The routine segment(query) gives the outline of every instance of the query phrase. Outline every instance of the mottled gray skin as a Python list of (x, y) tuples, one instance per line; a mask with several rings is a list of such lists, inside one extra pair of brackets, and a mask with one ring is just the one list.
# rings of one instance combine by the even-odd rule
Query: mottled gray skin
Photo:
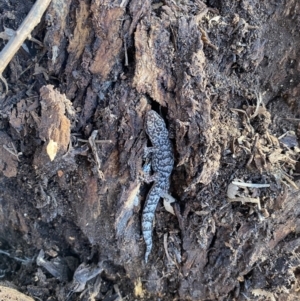
[(146, 175), (144, 180), (147, 182), (155, 181), (147, 196), (142, 216), (142, 229), (143, 235), (146, 245), (145, 262), (147, 263), (149, 254), (150, 254), (152, 247), (152, 237), (154, 216), (158, 201), (163, 194), (168, 193), (170, 183), (169, 180), (173, 167), (174, 162), (172, 145), (169, 139), (168, 132), (164, 120), (154, 111), (152, 110), (146, 113), (146, 120), (145, 127), (146, 131), (151, 141), (152, 145), (153, 146), (145, 149), (145, 156), (151, 155), (151, 166), (154, 173), (152, 176)]

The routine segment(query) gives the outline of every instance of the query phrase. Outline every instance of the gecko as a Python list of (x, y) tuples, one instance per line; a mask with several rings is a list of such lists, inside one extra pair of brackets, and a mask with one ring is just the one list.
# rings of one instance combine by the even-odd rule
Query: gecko
[[(173, 169), (174, 161), (172, 144), (169, 138), (169, 134), (164, 121), (159, 114), (152, 110), (151, 110), (146, 113), (145, 130), (152, 144), (152, 147), (145, 147), (144, 156), (146, 158), (150, 156), (151, 161), (150, 162), (153, 175), (145, 174), (144, 181), (148, 183), (154, 182), (147, 196), (143, 210), (142, 217), (142, 230), (145, 243), (146, 244), (145, 261), (147, 263), (149, 254), (151, 253), (152, 243), (153, 221), (157, 204), (160, 198), (169, 198), (168, 192), (170, 184), (169, 179)], [(173, 202), (174, 199), (170, 196)], [(150, 169), (149, 167), (147, 173)]]

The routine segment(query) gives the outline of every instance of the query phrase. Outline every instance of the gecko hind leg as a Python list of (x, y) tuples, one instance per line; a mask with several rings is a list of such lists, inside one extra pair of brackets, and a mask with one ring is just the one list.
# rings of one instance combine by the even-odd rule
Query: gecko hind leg
[(146, 159), (151, 157), (151, 156), (156, 150), (156, 148), (154, 147), (149, 147), (145, 146), (144, 149), (143, 159), (146, 160)]
[(157, 181), (159, 178), (159, 177), (158, 173), (155, 173), (151, 175), (150, 172), (150, 168), (151, 170), (150, 166), (146, 165), (144, 165), (143, 170), (143, 176), (142, 174), (141, 178), (145, 183), (149, 184), (149, 183)]

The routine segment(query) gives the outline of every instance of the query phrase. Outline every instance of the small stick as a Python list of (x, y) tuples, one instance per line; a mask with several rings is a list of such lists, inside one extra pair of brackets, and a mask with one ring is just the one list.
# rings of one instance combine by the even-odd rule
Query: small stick
[[(112, 140), (94, 140), (95, 143), (112, 143)], [(82, 138), (77, 138), (77, 141), (82, 142), (89, 142), (89, 140), (81, 139)]]
[(89, 143), (94, 156), (95, 162), (96, 162), (98, 175), (100, 179), (104, 180), (104, 175), (102, 171), (101, 170), (101, 162), (97, 152), (97, 148), (95, 142), (96, 137), (98, 133), (98, 130), (94, 130), (91, 135), (89, 139), (88, 140)]
[(260, 198), (259, 200), (259, 198), (243, 197), (239, 197), (232, 199), (228, 198), (228, 201), (231, 202), (241, 202), (242, 204), (247, 203), (253, 203), (257, 204), (259, 210), (261, 210)]
[(127, 45), (127, 38), (126, 40), (127, 35), (125, 35), (124, 38), (124, 44), (125, 58), (125, 66), (128, 66), (128, 60)]
[(249, 126), (251, 129), (253, 135), (254, 131), (254, 130), (250, 122), (249, 116), (248, 115), (244, 110), (238, 109), (229, 109), (233, 112), (239, 112), (244, 114), (247, 120)]
[(8, 91), (8, 86), (6, 81), (3, 77), (2, 74), (5, 69), (11, 60), (22, 45), (26, 38), (30, 37), (31, 32), (40, 21), (41, 18), (44, 13), (52, 0), (37, 0), (24, 20), (18, 29), (15, 34), (4, 47), (0, 54), (0, 78), (4, 83), (6, 90), (6, 94)]
[(256, 92), (257, 103), (255, 111), (250, 117), (250, 119), (251, 119), (255, 118), (258, 114), (260, 105), (262, 104), (262, 97), (260, 93), (258, 95)]
[(250, 120), (247, 114), (244, 110), (231, 108), (230, 110), (234, 112), (239, 112), (245, 114), (246, 117), (248, 122), (250, 123)]
[[(299, 187), (293, 182), (295, 181), (292, 181), (283, 171), (282, 174), (281, 173), (283, 179), (285, 179), (291, 186), (297, 190), (299, 190)], [(283, 182), (282, 180), (281, 182)]]
[(21, 152), (19, 153), (17, 152), (15, 147), (13, 143), (12, 144), (13, 150), (10, 149), (10, 148), (5, 145), (3, 145), (3, 148), (18, 159), (16, 160), (20, 162), (19, 157), (19, 156), (23, 154)]
[(218, 47), (211, 43), (211, 42), (206, 32), (201, 28), (199, 28), (200, 31), (202, 35), (201, 36), (201, 40), (202, 40), (204, 44), (206, 44), (211, 47), (217, 51), (218, 51)]
[(298, 118), (281, 118), (279, 119), (285, 120), (296, 121), (300, 121), (300, 119)]
[(11, 254), (3, 250), (0, 250), (0, 254), (2, 254), (7, 256), (15, 260), (26, 264), (32, 262), (32, 260), (28, 258), (24, 259), (17, 257), (12, 256)]
[(250, 183), (240, 182), (234, 181), (231, 183), (237, 186), (245, 187), (256, 188), (265, 188), (270, 187), (270, 184), (262, 184), (254, 183)]
[(174, 264), (174, 262), (171, 258), (169, 254), (167, 244), (168, 246), (167, 241), (168, 235), (169, 234), (165, 233), (163, 238), (163, 242), (165, 251), (168, 261), (169, 264)]

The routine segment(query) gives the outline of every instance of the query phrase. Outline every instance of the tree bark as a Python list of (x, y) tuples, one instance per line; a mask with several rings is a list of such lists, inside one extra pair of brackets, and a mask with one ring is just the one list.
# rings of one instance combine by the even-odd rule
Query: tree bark
[[(40, 24), (31, 35), (43, 40), (44, 49), (38, 48), (27, 53), (20, 51), (4, 73), (11, 91), (1, 101), (0, 162), (1, 179), (0, 206), (0, 234), (2, 249), (10, 253), (9, 266), (15, 275), (14, 281), (8, 274), (8, 280), (33, 297), (63, 299), (69, 294), (72, 276), (80, 263), (99, 265), (101, 272), (98, 277), (102, 288), (92, 281), (96, 300), (108, 300), (110, 294), (133, 300), (297, 300), (299, 271), (299, 227), (300, 202), (297, 182), (299, 153), (298, 136), (299, 59), (297, 54), (299, 47), (298, 18), (300, 8), (296, 0), (273, 3), (269, 1), (203, 1), (177, 2), (74, 0), (63, 1), (53, 0)], [(174, 149), (175, 164), (171, 178), (170, 194), (176, 199), (173, 216), (159, 203), (156, 211), (153, 238), (154, 244), (148, 263), (144, 263), (145, 245), (141, 232), (142, 209), (150, 186), (142, 182), (144, 146), (150, 146), (144, 127), (145, 113), (151, 109), (156, 111), (165, 119)], [(18, 247), (27, 258), (44, 250), (49, 261), (59, 258), (67, 263), (70, 256), (76, 262), (68, 275), (57, 277), (60, 281), (54, 282), (45, 265), (40, 271), (35, 262), (21, 268), (14, 264)], [(29, 277), (38, 271), (47, 278), (36, 283)], [(77, 290), (71, 300), (80, 300)], [(264, 189), (250, 184), (265, 184)], [(10, 11), (3, 3), (0, 8)], [(87, 290), (85, 298), (93, 294)]]

